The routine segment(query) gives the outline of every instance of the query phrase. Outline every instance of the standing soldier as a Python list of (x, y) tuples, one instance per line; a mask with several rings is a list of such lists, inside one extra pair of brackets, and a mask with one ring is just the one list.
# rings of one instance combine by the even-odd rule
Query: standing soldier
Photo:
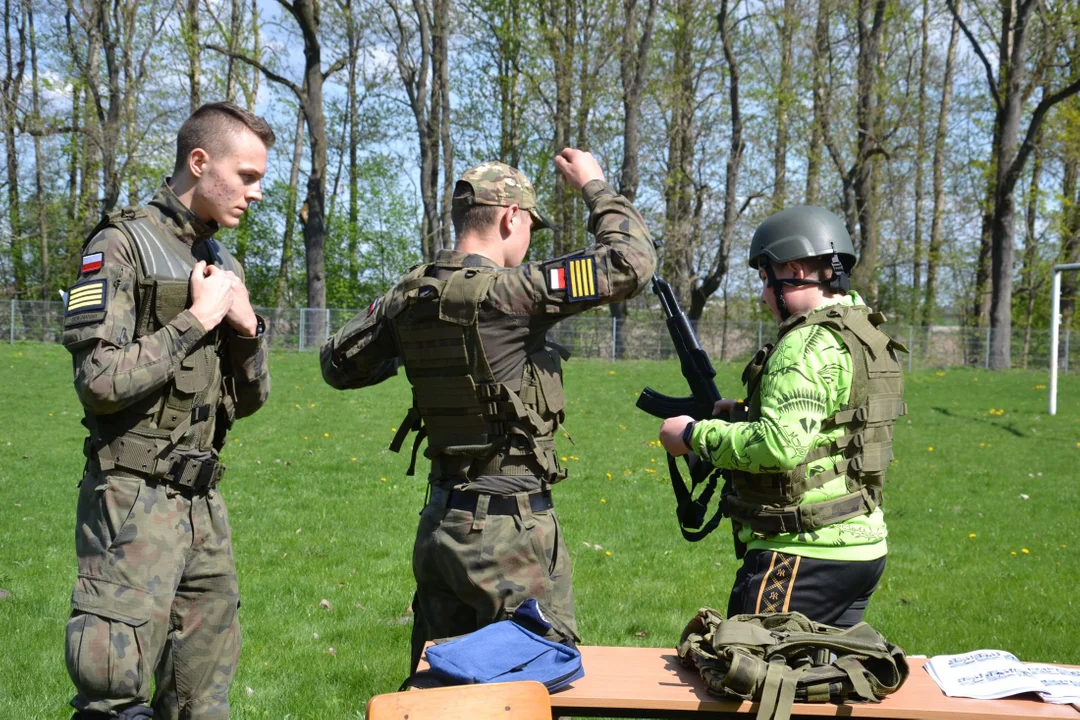
[(412, 386), (413, 404), (390, 448), (398, 451), (410, 430), (420, 431), (412, 453), (426, 435), (431, 463), (429, 500), (421, 516), (413, 551), (413, 570), (417, 585), (413, 634), (413, 669), (427, 640), (467, 633), (512, 614), (527, 598), (536, 598), (550, 625), (549, 637), (568, 642), (578, 641), (568, 553), (553, 507), (551, 486), (566, 477), (555, 452), (555, 435), (565, 415), (561, 363), (570, 353), (545, 339), (550, 327), (575, 313), (638, 295), (655, 271), (656, 255), (648, 230), (636, 209), (608, 186), (592, 154), (567, 148), (554, 159), (558, 169), (590, 208), (588, 227), (597, 244), (559, 259), (523, 263), (533, 230), (551, 226), (537, 210), (534, 187), (523, 173), (500, 162), (486, 162), (466, 172), (455, 186), (452, 215), (456, 238), (455, 250), (439, 250), (433, 262), (413, 269), (393, 288), (348, 323), (322, 347), (323, 379), (338, 389), (366, 387), (388, 378), (401, 363)]
[[(77, 720), (105, 718), (228, 718), (228, 692), (240, 652), (238, 587), (225, 502), (216, 488), (225, 468), (217, 458), (233, 419), (251, 415), (265, 403), (270, 389), (263, 321), (252, 310), (240, 265), (212, 236), (219, 226), (235, 227), (250, 203), (261, 199), (260, 183), (274, 135), (266, 121), (230, 103), (211, 103), (198, 108), (179, 128), (174, 174), (162, 184), (148, 206), (112, 213), (92, 232), (84, 247), (79, 277), (68, 293), (63, 342), (72, 355), (76, 390), (85, 410), (87, 468), (80, 484), (76, 531), (78, 574), (66, 636), (66, 662), (77, 692), (72, 702)], [(149, 706), (152, 677), (157, 687)]]
[[(904, 413), (902, 368), (896, 352), (906, 350), (880, 329), (885, 316), (870, 309), (850, 287), (850, 272), (857, 260), (846, 226), (831, 212), (819, 207), (792, 207), (771, 216), (759, 226), (751, 242), (749, 264), (758, 272), (763, 285), (761, 298), (780, 324), (777, 342), (759, 350), (743, 375), (747, 390), (746, 421), (707, 420), (695, 423), (688, 417), (670, 418), (663, 423), (659, 439), (672, 455), (684, 455), (691, 449), (717, 467), (731, 470), (731, 492), (724, 500), (726, 512), (736, 527), (742, 560), (728, 604), (728, 614), (798, 611), (818, 622), (849, 628), (860, 621), (885, 568), (887, 528), (880, 507), (884, 477), (893, 456), (891, 445), (896, 418)], [(719, 401), (717, 410), (732, 413), (732, 401)]]

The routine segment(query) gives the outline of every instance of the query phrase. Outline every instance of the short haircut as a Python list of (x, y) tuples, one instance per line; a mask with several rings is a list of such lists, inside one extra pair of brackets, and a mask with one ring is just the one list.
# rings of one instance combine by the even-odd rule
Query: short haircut
[(472, 204), (474, 197), (474, 190), (468, 182), (458, 181), (454, 190), (451, 218), (455, 233), (455, 237), (460, 240), (466, 234), (477, 232), (485, 232), (498, 221), (499, 214), (505, 207), (489, 205)]
[(181, 171), (186, 165), (191, 152), (197, 148), (202, 148), (212, 155), (219, 154), (227, 150), (230, 137), (245, 129), (255, 134), (269, 150), (275, 142), (275, 134), (266, 120), (230, 102), (205, 103), (188, 117), (182, 125), (177, 136), (177, 151), (174, 169), (174, 173)]

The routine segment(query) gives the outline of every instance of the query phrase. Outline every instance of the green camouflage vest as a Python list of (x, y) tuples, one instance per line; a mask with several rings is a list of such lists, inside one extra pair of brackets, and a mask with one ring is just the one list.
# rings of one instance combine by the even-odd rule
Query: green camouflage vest
[[(203, 488), (216, 484), (225, 470), (215, 457), (235, 416), (235, 395), (231, 377), (221, 374), (221, 336), (217, 327), (205, 335), (181, 362), (172, 379), (157, 391), (112, 415), (86, 415), (91, 434), (89, 444), (102, 470), (118, 467), (147, 477), (172, 481), (184, 486)], [(110, 226), (122, 231), (138, 254), (135, 339), (155, 333), (189, 307), (190, 275), (196, 261), (189, 246), (158, 227), (142, 208), (127, 208), (110, 214), (90, 235), (87, 245), (98, 232)], [(213, 238), (205, 239), (211, 263), (240, 275), (242, 270), (228, 251)]]
[(793, 703), (842, 703), (849, 700), (877, 702), (900, 688), (910, 673), (904, 650), (888, 641), (868, 624), (861, 622), (850, 628), (842, 629), (814, 622), (798, 612), (733, 616), (725, 620), (720, 613), (710, 608), (702, 608), (684, 629), (677, 651), (683, 666), (697, 670), (710, 693), (725, 698), (737, 698), (758, 703), (757, 720), (789, 720)]
[[(895, 352), (908, 350), (878, 328), (886, 318), (864, 306), (835, 305), (789, 319), (780, 326), (779, 338), (796, 328), (819, 324), (837, 332), (852, 358), (852, 383), (846, 408), (822, 422), (822, 432), (844, 426), (845, 433), (829, 444), (810, 451), (801, 464), (789, 472), (765, 473), (731, 472), (732, 492), (725, 498), (726, 510), (730, 518), (762, 535), (807, 532), (872, 512), (881, 504), (883, 482), (892, 457), (892, 439), (895, 420), (906, 413), (907, 407), (903, 400), (903, 370)], [(758, 352), (744, 371), (743, 380), (747, 385), (750, 422), (760, 419), (760, 379), (777, 345), (767, 345)], [(847, 495), (818, 503), (799, 505), (805, 493), (839, 477), (846, 477)], [(834, 467), (807, 478), (808, 467), (819, 460), (840, 454), (844, 455)]]
[(397, 453), (410, 430), (419, 429), (409, 473), (413, 473), (418, 445), (425, 435), (429, 443), (424, 455), (432, 460), (431, 480), (455, 480), (464, 484), (486, 475), (539, 477), (550, 485), (566, 477), (555, 456), (554, 435), (565, 417), (561, 362), (569, 354), (551, 343), (528, 357), (521, 377), (505, 382), (496, 382), (485, 353), (478, 326), (479, 309), (500, 269), (483, 267), (455, 269), (442, 279), (435, 277), (441, 266), (423, 265), (410, 272), (386, 297), (386, 315), (392, 322), (400, 357), (413, 390), (413, 404), (390, 448)]

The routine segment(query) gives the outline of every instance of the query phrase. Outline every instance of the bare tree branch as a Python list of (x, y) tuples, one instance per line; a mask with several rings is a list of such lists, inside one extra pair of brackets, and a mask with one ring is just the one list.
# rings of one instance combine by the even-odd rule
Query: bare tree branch
[(994, 77), (993, 71), (987, 58), (980, 45), (959, 14), (956, 9), (954, 0), (947, 0), (946, 3), (954, 18), (972, 46), (974, 51), (985, 67), (989, 88), (990, 94), (999, 112), (1003, 109), (997, 90), (998, 84)]
[(297, 97), (302, 103), (305, 99), (305, 94), (302, 88), (292, 81), (276, 73), (260, 62), (242, 53), (234, 52), (220, 46), (213, 44), (204, 44), (203, 49), (213, 50), (227, 57), (231, 57), (259, 70), (270, 80), (278, 83), (292, 90)]

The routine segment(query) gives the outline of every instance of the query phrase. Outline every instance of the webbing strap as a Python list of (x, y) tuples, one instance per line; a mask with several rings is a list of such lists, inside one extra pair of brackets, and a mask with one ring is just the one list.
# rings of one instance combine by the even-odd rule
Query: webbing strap
[(712, 642), (714, 648), (731, 645), (737, 645), (767, 647), (774, 645), (776, 640), (772, 632), (758, 625), (732, 620), (726, 620), (719, 625), (715, 631)]
[(869, 701), (874, 701), (877, 699), (869, 683), (866, 678), (865, 669), (860, 662), (851, 655), (838, 657), (833, 664), (846, 672), (852, 683), (854, 691), (863, 699)]
[(779, 696), (786, 666), (782, 658), (769, 662), (760, 699), (756, 720), (772, 720)]
[(807, 668), (795, 668), (785, 667), (781, 683), (780, 693), (778, 698), (772, 720), (790, 720), (791, 713), (795, 699), (799, 679), (805, 672)]
[(835, 425), (842, 425), (855, 421), (866, 424), (874, 424), (894, 421), (897, 417), (906, 415), (908, 408), (906, 403), (898, 399), (892, 398), (888, 399), (871, 399), (865, 406), (836, 413), (831, 419)]
[(399, 453), (406, 437), (416, 426), (420, 418), (419, 412), (414, 405), (408, 411), (406, 415), (401, 422), (397, 431), (389, 446), (390, 450), (396, 453)]

